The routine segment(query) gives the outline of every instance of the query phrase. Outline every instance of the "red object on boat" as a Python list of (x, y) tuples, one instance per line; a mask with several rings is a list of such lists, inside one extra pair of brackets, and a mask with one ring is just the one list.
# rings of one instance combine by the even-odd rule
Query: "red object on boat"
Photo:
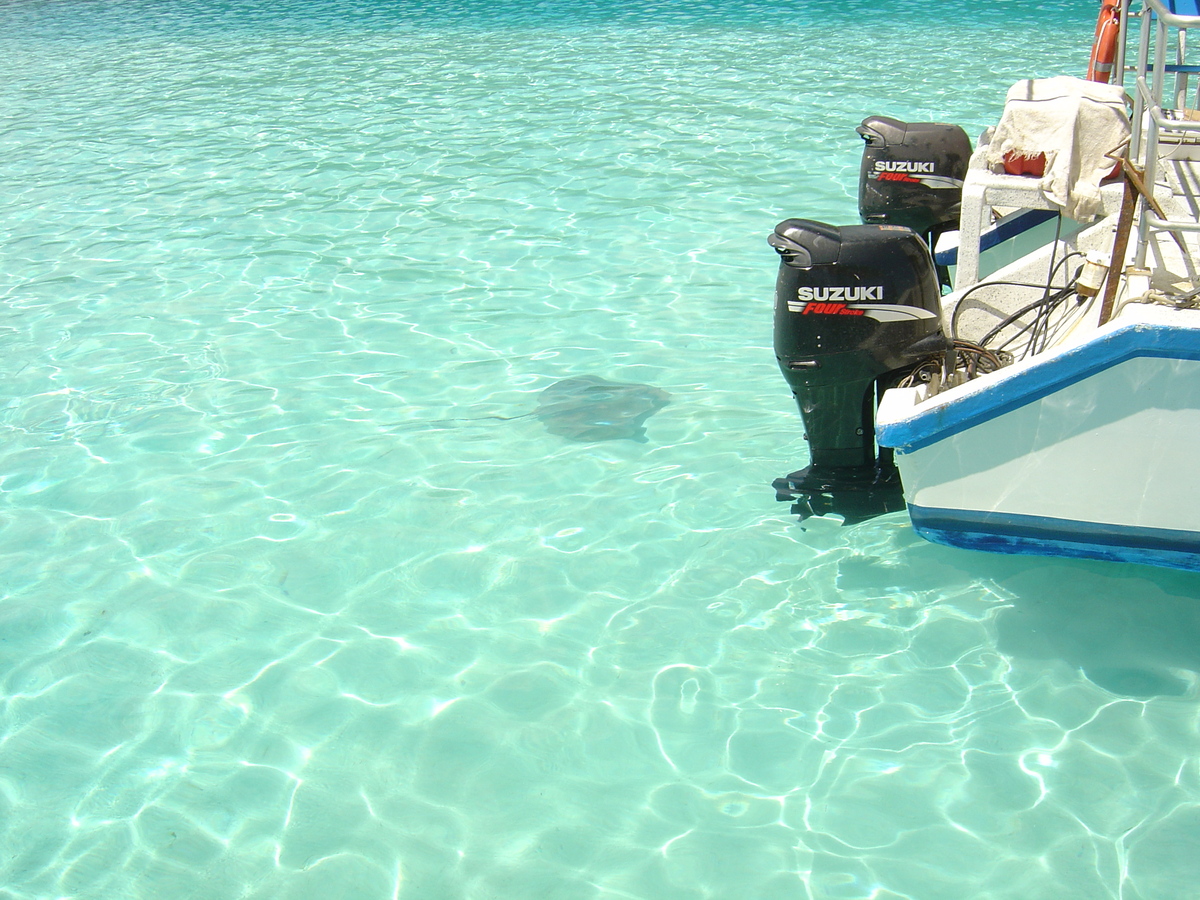
[[(1019, 155), (1011, 151), (1005, 153), (1003, 160), (1005, 173), (1012, 175), (1024, 175), (1034, 177), (1043, 177), (1045, 173), (1046, 158), (1044, 153), (1040, 153), (1030, 156)], [(1118, 161), (1112, 171), (1101, 180), (1106, 182), (1121, 176), (1121, 165)]]
[(1044, 153), (1040, 153), (1030, 156), (1018, 155), (1010, 151), (1005, 154), (1003, 159), (1005, 172), (1012, 175), (1025, 175), (1042, 178), (1045, 173), (1046, 158)]

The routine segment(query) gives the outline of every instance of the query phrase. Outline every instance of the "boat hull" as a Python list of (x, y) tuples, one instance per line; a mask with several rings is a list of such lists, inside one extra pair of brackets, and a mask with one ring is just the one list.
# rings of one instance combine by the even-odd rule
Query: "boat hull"
[(913, 524), (920, 535), (939, 543), (989, 551), (1117, 560), (1200, 570), (1200, 480), (1193, 475), (1200, 441), (1200, 312), (1145, 307), (1098, 331), (1084, 343), (925, 400), (915, 390), (887, 392), (878, 414), (879, 443), (894, 448)]

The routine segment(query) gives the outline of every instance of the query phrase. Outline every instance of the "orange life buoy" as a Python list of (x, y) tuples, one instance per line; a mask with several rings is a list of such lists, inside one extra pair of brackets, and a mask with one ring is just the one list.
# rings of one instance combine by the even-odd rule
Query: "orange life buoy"
[(1102, 0), (1087, 72), (1087, 80), (1109, 84), (1112, 75), (1116, 53), (1120, 22), (1120, 16), (1117, 0)]

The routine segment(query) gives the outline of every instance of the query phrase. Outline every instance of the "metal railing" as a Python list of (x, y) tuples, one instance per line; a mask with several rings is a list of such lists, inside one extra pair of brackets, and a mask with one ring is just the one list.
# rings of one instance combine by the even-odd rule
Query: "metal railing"
[[(1158, 178), (1160, 146), (1164, 134), (1176, 136), (1174, 143), (1181, 143), (1193, 135), (1200, 140), (1200, 119), (1189, 119), (1187, 102), (1188, 76), (1199, 68), (1185, 63), (1187, 28), (1200, 27), (1200, 14), (1180, 14), (1175, 11), (1176, 3), (1171, 0), (1143, 0), (1135, 75), (1135, 91), (1130, 158), (1144, 165), (1144, 183), (1152, 193)], [(1135, 265), (1144, 268), (1152, 231), (1169, 231), (1175, 233), (1184, 252), (1184, 262), (1192, 279), (1197, 278), (1193, 263), (1183, 244), (1181, 232), (1200, 232), (1200, 221), (1195, 217), (1187, 219), (1168, 218), (1158, 215), (1143, 196), (1139, 203), (1138, 230)], [(1122, 0), (1121, 38), (1118, 42), (1117, 68), (1119, 83), (1124, 83), (1124, 37), (1130, 0)], [(1168, 72), (1176, 75), (1171, 107), (1163, 104), (1163, 95)], [(1166, 62), (1171, 46), (1171, 29), (1175, 29), (1174, 63)]]

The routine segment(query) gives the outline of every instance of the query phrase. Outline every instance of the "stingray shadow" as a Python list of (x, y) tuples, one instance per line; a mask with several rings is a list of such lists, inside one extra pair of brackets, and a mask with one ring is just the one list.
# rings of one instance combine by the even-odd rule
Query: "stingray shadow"
[(581, 376), (558, 381), (541, 391), (535, 414), (549, 433), (579, 442), (591, 442), (625, 439), (641, 442), (647, 441), (644, 425), (648, 418), (670, 402), (670, 394), (651, 385), (610, 382), (597, 376)]

